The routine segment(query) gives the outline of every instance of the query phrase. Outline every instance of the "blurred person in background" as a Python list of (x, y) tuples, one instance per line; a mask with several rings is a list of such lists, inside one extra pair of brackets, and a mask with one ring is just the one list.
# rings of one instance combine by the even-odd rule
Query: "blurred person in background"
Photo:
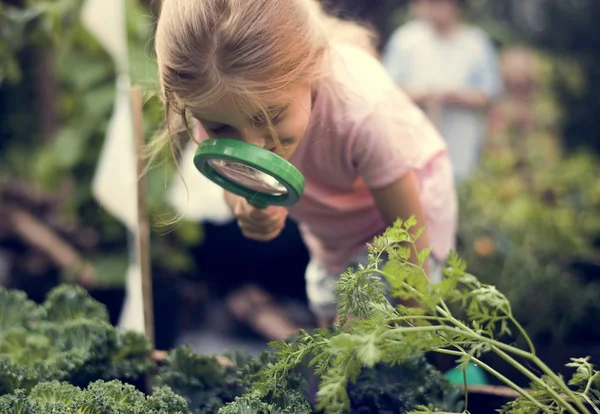
[(502, 94), (490, 111), (488, 132), (485, 149), (486, 157), (501, 158), (510, 157), (521, 163), (533, 162), (543, 166), (558, 160), (562, 152), (559, 136), (560, 110), (550, 86), (549, 66), (542, 55), (527, 47), (519, 45), (505, 47), (500, 56), (500, 65), (504, 89)]
[(412, 0), (410, 8), (416, 18), (394, 31), (384, 49), (383, 62), (395, 82), (407, 92), (425, 111), (440, 131), (447, 143), (457, 183), (466, 179), (477, 168), (486, 132), (486, 121), (488, 109), (501, 90), (501, 83), (496, 53), (491, 41), (485, 31), (462, 22), (462, 14), (467, 5), (467, 0)]

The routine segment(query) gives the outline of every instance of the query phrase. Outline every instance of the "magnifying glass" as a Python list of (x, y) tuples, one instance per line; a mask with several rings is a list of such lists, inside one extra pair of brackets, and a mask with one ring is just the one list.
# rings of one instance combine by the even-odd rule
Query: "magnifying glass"
[(219, 138), (204, 140), (197, 149), (194, 156), (194, 163), (197, 169), (206, 177), (226, 190), (243, 197), (254, 207), (262, 209), (270, 205), (289, 206), (298, 202), (304, 190), (305, 180), (302, 174), (288, 161), (276, 154), (255, 145), (232, 139)]

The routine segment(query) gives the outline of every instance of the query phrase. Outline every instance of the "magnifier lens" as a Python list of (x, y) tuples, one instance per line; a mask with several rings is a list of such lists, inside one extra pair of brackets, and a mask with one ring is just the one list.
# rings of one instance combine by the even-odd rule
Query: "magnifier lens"
[(222, 176), (236, 183), (237, 184), (253, 191), (279, 196), (287, 194), (287, 190), (285, 186), (280, 183), (277, 179), (251, 166), (236, 162), (219, 159), (211, 159), (208, 162), (212, 168)]

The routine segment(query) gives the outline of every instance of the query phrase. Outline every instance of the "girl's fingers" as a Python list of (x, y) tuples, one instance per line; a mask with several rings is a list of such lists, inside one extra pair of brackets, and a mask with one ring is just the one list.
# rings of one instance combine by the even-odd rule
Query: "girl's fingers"
[(284, 226), (280, 227), (268, 232), (250, 230), (242, 228), (241, 229), (245, 237), (258, 241), (266, 242), (275, 239), (283, 230)]
[(287, 216), (287, 210), (283, 209), (281, 210), (276, 210), (270, 213), (267, 217), (260, 216), (259, 215), (260, 219), (256, 219), (257, 216), (252, 214), (248, 215), (243, 214), (238, 217), (238, 221), (248, 227), (254, 227), (258, 229), (262, 228), (267, 229), (280, 224), (284, 222)]
[(247, 212), (246, 216), (253, 221), (258, 222), (270, 222), (273, 218), (278, 217), (284, 214), (287, 214), (287, 210), (282, 207), (272, 206), (265, 209), (256, 209), (251, 207)]
[(285, 215), (281, 215), (276, 217), (271, 218), (269, 222), (256, 222), (251, 220), (241, 219), (238, 220), (238, 224), (241, 229), (245, 231), (256, 233), (260, 233), (267, 234), (279, 231), (284, 227), (286, 217)]
[(266, 234), (262, 233), (249, 233), (244, 231), (242, 232), (243, 234), (246, 238), (261, 242), (268, 242), (273, 240), (277, 237), (278, 237), (281, 232), (281, 230), (278, 231), (273, 233)]
[(287, 209), (276, 206), (272, 206), (265, 209), (257, 209), (248, 204), (246, 200), (242, 199), (234, 208), (234, 214), (237, 219), (238, 225), (245, 237), (259, 241), (269, 241), (275, 238), (280, 234), (284, 227), (287, 216)]

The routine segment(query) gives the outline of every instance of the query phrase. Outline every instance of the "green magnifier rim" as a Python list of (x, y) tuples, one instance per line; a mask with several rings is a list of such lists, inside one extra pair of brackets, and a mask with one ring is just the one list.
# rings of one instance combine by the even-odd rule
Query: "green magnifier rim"
[[(257, 146), (237, 140), (224, 138), (217, 139), (206, 139), (198, 146), (193, 160), (196, 167), (203, 175), (226, 190), (246, 198), (250, 204), (258, 208), (264, 208), (270, 205), (289, 206), (297, 203), (300, 199), (304, 190), (305, 180), (301, 172), (285, 159), (274, 153)], [(210, 161), (216, 159), (237, 162), (254, 168), (274, 178), (286, 188), (287, 192), (282, 195), (274, 195), (250, 189), (240, 185), (221, 175), (210, 165)]]

